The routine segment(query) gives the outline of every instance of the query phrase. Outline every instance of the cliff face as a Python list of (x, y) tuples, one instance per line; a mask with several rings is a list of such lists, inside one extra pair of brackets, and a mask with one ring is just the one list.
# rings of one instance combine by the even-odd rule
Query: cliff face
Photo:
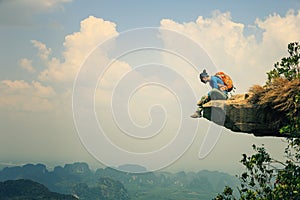
[(231, 130), (237, 132), (251, 133), (257, 136), (285, 136), (279, 133), (279, 125), (278, 121), (281, 117), (280, 114), (270, 110), (268, 111), (264, 111), (258, 108), (258, 106), (245, 102), (247, 95), (238, 95), (234, 98), (238, 99), (231, 99), (226, 101), (220, 100), (211, 101), (204, 105), (203, 117), (214, 122)]
[[(296, 119), (300, 119), (300, 105), (299, 101), (300, 97), (300, 79), (289, 81), (285, 79), (277, 79), (273, 83), (263, 87), (256, 85), (251, 88), (248, 93), (235, 95), (225, 101), (219, 100), (211, 101), (204, 105), (203, 117), (229, 129), (236, 132), (252, 133), (256, 136), (268, 136), (285, 137), (289, 135), (280, 134), (279, 131), (282, 126), (288, 124), (288, 115)], [(294, 120), (298, 123), (299, 123), (299, 120)]]

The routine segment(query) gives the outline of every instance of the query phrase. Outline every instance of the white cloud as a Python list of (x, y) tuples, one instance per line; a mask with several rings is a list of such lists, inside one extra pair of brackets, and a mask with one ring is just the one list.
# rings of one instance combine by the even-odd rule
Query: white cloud
[[(217, 64), (219, 68), (229, 72), (240, 88), (248, 89), (248, 86), (264, 80), (264, 74), (273, 63), (285, 54), (287, 44), (292, 41), (299, 40), (300, 35), (299, 26), (299, 14), (290, 12), (284, 17), (273, 15), (264, 20), (255, 21), (255, 27), (264, 30), (262, 41), (258, 42), (254, 35), (248, 36), (244, 34), (244, 24), (234, 22), (229, 13), (215, 12), (211, 18), (200, 17), (194, 22), (180, 23), (167, 19), (161, 21), (161, 27), (171, 29), (187, 35), (202, 45)], [(45, 64), (47, 68), (39, 74), (38, 81), (27, 82), (22, 80), (5, 80), (0, 82), (0, 110), (8, 110), (32, 112), (50, 111), (70, 108), (71, 85), (79, 68), (90, 51), (99, 43), (118, 34), (114, 23), (90, 16), (81, 22), (80, 31), (66, 36), (64, 44), (65, 49), (62, 55), (62, 59), (51, 57), (51, 49), (39, 41), (33, 40), (33, 45), (38, 48), (38, 55)], [(148, 109), (153, 103), (166, 104), (166, 108), (170, 108), (171, 117), (175, 117), (170, 122), (170, 128), (176, 128), (178, 118), (174, 109), (178, 107), (176, 100), (170, 92), (152, 87), (139, 91), (128, 103), (134, 121), (141, 125), (145, 125), (149, 120)], [(110, 112), (102, 108), (106, 105), (111, 106), (110, 102), (112, 90), (120, 78), (132, 68), (127, 63), (116, 61), (115, 65), (110, 67), (101, 83), (102, 89), (97, 91), (96, 98), (97, 108), (101, 108), (100, 112)], [(25, 58), (20, 61), (20, 65), (29, 72), (34, 70), (31, 60)], [(185, 77), (189, 77), (194, 84), (199, 83), (198, 76), (191, 71), (184, 72), (182, 68), (182, 74), (187, 73)], [(60, 120), (69, 115), (70, 109), (56, 120), (62, 121), (63, 127), (61, 131), (65, 131), (65, 120)], [(49, 3), (48, 8), (54, 8), (52, 3), (59, 5), (65, 1), (46, 1)], [(219, 156), (223, 153), (225, 144), (218, 144)], [(96, 60), (100, 62), (108, 59), (104, 53)], [(172, 62), (178, 62), (173, 66), (185, 64), (171, 57)], [(182, 81), (175, 82), (175, 88), (182, 87)], [(63, 91), (54, 89), (56, 85), (65, 87)], [(43, 8), (47, 7), (46, 2), (41, 1), (39, 6)], [(231, 142), (240, 139), (234, 136), (233, 140), (225, 140)], [(195, 105), (185, 104), (183, 106), (193, 107)], [(142, 78), (136, 74), (135, 79)], [(195, 160), (197, 170), (199, 166)], [(108, 123), (114, 123), (107, 119)], [(120, 142), (120, 137), (116, 137)], [(182, 165), (186, 166), (186, 162)]]
[(262, 45), (259, 46), (265, 49), (262, 49), (269, 53), (274, 53), (278, 55), (278, 49), (280, 48), (285, 50), (287, 47), (287, 43), (291, 42), (298, 41), (300, 40), (300, 10), (296, 12), (292, 10), (291, 10), (287, 12), (286, 16), (282, 17), (277, 14), (271, 15), (265, 20), (264, 21), (257, 18), (256, 22), (257, 26), (265, 31), (263, 34), (263, 41)]
[(58, 9), (63, 9), (62, 4), (67, 3), (69, 3), (73, 1), (71, 0), (46, 0), (42, 1), (36, 0), (18, 0), (23, 3), (23, 2), (27, 4), (28, 6), (33, 8), (37, 10), (42, 10), (55, 9), (60, 8)]
[[(276, 15), (272, 15), (264, 20), (257, 19), (254, 26), (264, 31), (261, 41), (256, 40), (255, 35), (246, 36), (244, 32), (245, 24), (234, 22), (229, 12), (223, 13), (215, 11), (210, 19), (199, 16), (195, 22), (179, 23), (169, 19), (163, 19), (161, 22), (161, 27), (177, 31), (190, 37), (195, 41), (203, 46), (216, 64), (220, 70), (224, 70), (231, 75), (240, 91), (246, 91), (252, 84), (263, 83), (265, 80), (265, 73), (272, 67), (273, 63), (285, 55), (287, 44), (292, 41), (299, 40), (300, 31), (299, 28), (300, 14), (290, 11), (283, 17)], [(80, 22), (80, 31), (66, 36), (64, 43), (65, 50), (62, 54), (62, 60), (51, 56), (51, 49), (41, 42), (36, 40), (31, 41), (34, 46), (38, 49), (38, 54), (41, 60), (45, 63), (46, 67), (38, 76), (39, 81), (51, 84), (60, 83), (63, 87), (70, 88), (80, 67), (91, 50), (100, 43), (113, 36), (118, 35), (115, 23), (91, 16)], [(115, 66), (111, 66), (106, 72), (106, 76), (101, 80), (102, 90), (111, 90), (116, 82), (122, 75), (131, 70), (131, 68), (127, 63), (117, 61)], [(183, 76), (187, 77), (192, 84), (200, 84), (198, 80), (198, 75), (191, 71), (185, 71), (181, 68)], [(35, 72), (34, 68), (31, 60), (25, 58), (20, 61), (20, 66), (29, 72)], [(38, 90), (38, 85), (32, 83), (30, 84), (16, 81), (14, 88), (19, 84), (31, 88)], [(107, 57), (104, 52), (100, 52), (97, 62), (107, 61)], [(184, 64), (172, 57), (168, 59), (177, 63), (169, 66), (175, 66)], [(58, 1), (51, 1), (48, 6), (58, 3)], [(19, 93), (26, 96), (20, 89)], [(166, 41), (169, 38), (162, 38)], [(8, 85), (12, 83), (4, 82)], [(142, 77), (136, 76), (137, 79)]]
[[(260, 40), (254, 35), (245, 35), (245, 29), (246, 25), (234, 21), (231, 17), (230, 13), (224, 13), (216, 12), (209, 18), (199, 17), (195, 22), (179, 23), (173, 20), (165, 19), (161, 21), (161, 27), (173, 30), (186, 35), (204, 47), (219, 69), (229, 73), (235, 82), (239, 92), (243, 92), (247, 90), (254, 84), (264, 84), (267, 78), (265, 73), (270, 70), (275, 62), (280, 60), (282, 57), (287, 56), (287, 44), (294, 41), (300, 41), (300, 12), (293, 12), (289, 11), (285, 16), (280, 16), (276, 14), (268, 16), (266, 19), (257, 19), (253, 26), (263, 33)], [(251, 143), (267, 144), (272, 148), (268, 148), (274, 155), (281, 156), (280, 150), (284, 149), (284, 144), (273, 138), (257, 138), (243, 134), (229, 134), (228, 129), (225, 137), (221, 137), (214, 149), (206, 159), (201, 162), (195, 161), (192, 157), (188, 157), (188, 153), (195, 154), (199, 153), (199, 149), (192, 149), (180, 160), (174, 166), (180, 166), (185, 169), (187, 166), (195, 166), (196, 171), (200, 166), (206, 168), (215, 168), (220, 164), (213, 160), (221, 160), (224, 155), (224, 149), (230, 144), (235, 144), (235, 151), (231, 154), (236, 158), (240, 157), (240, 152), (245, 151), (245, 147), (251, 146)], [(230, 170), (233, 166), (232, 161), (228, 162), (223, 162), (222, 167)], [(172, 44), (172, 38), (168, 38), (163, 36), (164, 44), (169, 45), (179, 45), (177, 44)], [(170, 66), (178, 66), (178, 60), (173, 59), (173, 64), (170, 58), (168, 62)], [(203, 126), (208, 125), (203, 123), (199, 132), (203, 133)], [(200, 140), (193, 142), (197, 144), (204, 142)], [(199, 146), (195, 145), (191, 148), (199, 148)], [(199, 90), (206, 86), (200, 85)], [(198, 73), (193, 75), (198, 79)], [(188, 47), (185, 51), (189, 51)], [(191, 76), (187, 73), (187, 77)], [(185, 164), (190, 162), (190, 165)], [(215, 73), (210, 71), (211, 74)]]
[(19, 64), (21, 67), (22, 68), (31, 73), (37, 72), (36, 71), (35, 69), (32, 65), (32, 60), (31, 60), (24, 58), (20, 60)]
[[(42, 81), (59, 82), (72, 82), (74, 79), (76, 74), (80, 68), (84, 61), (86, 57), (95, 46), (109, 38), (118, 34), (116, 30), (116, 26), (113, 22), (103, 20), (103, 19), (90, 16), (82, 21), (80, 24), (80, 32), (76, 32), (70, 35), (66, 35), (64, 44), (65, 50), (63, 53), (63, 59), (61, 60), (54, 58), (50, 59), (47, 63), (47, 69), (41, 72), (38, 78)], [(102, 58), (98, 58), (98, 62), (102, 59), (107, 59), (103, 53)]]
[(262, 41), (259, 42), (254, 35), (246, 36), (244, 32), (245, 25), (233, 21), (229, 12), (223, 13), (215, 11), (211, 18), (204, 18), (200, 15), (195, 22), (183, 23), (178, 23), (169, 19), (163, 19), (161, 22), (161, 27), (177, 31), (181, 33), (185, 34), (203, 46), (217, 66), (221, 70), (227, 71), (236, 82), (237, 87), (243, 91), (247, 90), (251, 85), (264, 83), (266, 79), (265, 73), (271, 69), (276, 61), (286, 55), (287, 44), (291, 42), (300, 40), (300, 12), (296, 13), (290, 11), (283, 17), (276, 15), (269, 16), (264, 20), (257, 19), (255, 23), (258, 28), (264, 31)]
[(39, 82), (33, 81), (29, 83), (23, 80), (18, 80), (14, 81), (8, 80), (4, 80), (0, 82), (1, 97), (0, 98), (0, 108), (4, 110), (26, 111), (30, 112), (51, 111), (55, 108), (55, 103), (56, 94), (52, 87), (43, 85)]
[[(70, 91), (76, 75), (86, 57), (90, 52), (97, 45), (108, 38), (117, 35), (116, 26), (114, 23), (98, 18), (91, 16), (81, 22), (81, 26), (80, 31), (66, 36), (64, 44), (65, 50), (62, 54), (62, 58), (61, 60), (55, 57), (51, 57), (51, 49), (41, 42), (36, 40), (31, 40), (33, 46), (38, 49), (38, 56), (41, 62), (36, 62), (46, 66), (46, 68), (38, 74), (39, 81), (34, 80), (30, 83), (23, 80), (3, 80), (0, 84), (1, 95), (0, 100), (0, 105), (1, 109), (10, 109), (18, 111), (52, 111), (55, 109), (62, 110), (56, 106), (66, 107), (66, 102), (70, 103), (71, 95)], [(103, 86), (107, 90), (112, 88), (115, 80), (119, 77), (121, 72), (128, 71), (130, 67), (125, 63), (117, 61), (115, 66), (112, 73), (111, 68), (108, 72), (109, 76), (104, 80), (105, 84)], [(24, 69), (31, 73), (36, 72), (36, 69), (32, 66), (33, 60), (24, 58), (19, 61), (19, 65)], [(92, 58), (91, 62), (95, 64), (104, 62), (109, 58), (102, 52), (97, 50), (96, 58)]]
[(52, 51), (51, 48), (47, 48), (46, 45), (39, 41), (35, 40), (31, 40), (31, 42), (34, 46), (35, 47), (38, 49), (38, 55), (40, 58), (40, 59), (45, 61), (48, 60), (49, 56), (50, 55)]
[(69, 3), (73, 1), (71, 0), (45, 0), (41, 1), (37, 0), (14, 0), (13, 2), (9, 0), (5, 0), (1, 3), (6, 3), (7, 5), (10, 1), (12, 7), (25, 6), (22, 8), (26, 9), (30, 9), (30, 11), (35, 12), (32, 14), (40, 12), (47, 12), (52, 11), (56, 9), (63, 9), (63, 6), (61, 6), (65, 3)]
[(32, 19), (33, 16), (40, 13), (47, 13), (52, 12), (58, 10), (63, 10), (63, 4), (68, 3), (73, 1), (71, 0), (42, 0), (44, 1), (36, 0), (4, 0), (0, 1), (0, 24), (3, 25), (27, 25), (31, 23)]

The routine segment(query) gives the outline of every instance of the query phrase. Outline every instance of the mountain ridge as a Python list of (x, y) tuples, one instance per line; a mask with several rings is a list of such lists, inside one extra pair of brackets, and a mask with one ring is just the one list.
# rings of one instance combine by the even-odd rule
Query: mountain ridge
[(74, 196), (70, 195), (60, 194), (55, 192), (51, 192), (48, 188), (41, 184), (33, 181), (31, 180), (21, 179), (17, 179), (19, 180), (9, 180), (2, 182), (0, 182), (0, 199), (3, 200), (28, 200), (32, 199), (37, 200), (46, 200), (44, 199), (51, 200), (74, 200), (79, 199)]
[(175, 200), (180, 199), (211, 199), (227, 185), (234, 187), (237, 185), (237, 178), (223, 172), (205, 170), (201, 170), (197, 172), (186, 172), (182, 171), (177, 173), (165, 172), (132, 173), (119, 171), (110, 167), (97, 169), (96, 171), (92, 171), (89, 167), (87, 163), (79, 162), (71, 164), (67, 164), (64, 166), (57, 166), (51, 171), (47, 169), (45, 165), (41, 164), (27, 164), (22, 166), (12, 167), (7, 167), (0, 171), (0, 181), (4, 181), (8, 179), (29, 179), (43, 184), (52, 191), (64, 194), (74, 194), (82, 199), (105, 200), (112, 200), (116, 199), (121, 200), (149, 200), (154, 198), (159, 199), (166, 199), (171, 198)]

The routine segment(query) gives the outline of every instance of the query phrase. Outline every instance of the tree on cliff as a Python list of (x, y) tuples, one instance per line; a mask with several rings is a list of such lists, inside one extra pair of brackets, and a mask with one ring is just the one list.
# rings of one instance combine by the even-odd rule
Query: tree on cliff
[[(238, 189), (240, 195), (237, 199), (233, 194), (232, 188), (228, 187), (224, 189), (223, 193), (214, 198), (214, 200), (232, 200), (236, 199), (245, 200), (272, 200), (276, 199), (285, 200), (296, 200), (300, 199), (300, 95), (299, 91), (300, 79), (300, 68), (299, 64), (300, 56), (300, 46), (298, 42), (288, 44), (289, 57), (282, 58), (280, 63), (275, 63), (274, 69), (268, 72), (268, 81), (264, 87), (260, 87), (252, 88), (252, 92), (256, 93), (252, 100), (263, 105), (274, 106), (274, 108), (282, 111), (286, 115), (286, 119), (281, 125), (280, 132), (288, 136), (285, 151), (286, 161), (281, 161), (273, 159), (263, 146), (259, 147), (253, 145), (255, 154), (248, 156), (244, 153), (241, 162), (247, 170), (239, 176), (241, 185)], [(297, 92), (290, 90), (279, 99), (275, 92), (269, 92), (266, 98), (266, 92), (272, 90), (277, 91), (287, 84), (295, 86)], [(277, 101), (275, 106), (273, 102), (263, 102), (265, 98)]]

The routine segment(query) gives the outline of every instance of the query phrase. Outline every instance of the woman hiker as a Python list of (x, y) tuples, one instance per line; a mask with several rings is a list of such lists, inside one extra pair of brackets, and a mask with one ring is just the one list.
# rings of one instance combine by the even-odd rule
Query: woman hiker
[[(209, 76), (209, 75), (204, 68), (202, 74), (201, 72), (199, 77), (202, 83), (203, 82), (205, 84), (209, 82), (210, 85), (212, 89), (208, 94), (202, 97), (197, 103), (198, 108), (196, 112), (192, 115), (190, 116), (193, 118), (198, 118), (202, 117), (202, 115), (203, 105), (211, 100), (226, 100), (228, 97), (228, 91), (230, 88), (226, 85), (222, 79), (222, 76), (224, 73), (219, 74), (219, 73), (213, 76)], [(230, 77), (228, 77), (230, 80), (232, 85), (232, 83)]]

